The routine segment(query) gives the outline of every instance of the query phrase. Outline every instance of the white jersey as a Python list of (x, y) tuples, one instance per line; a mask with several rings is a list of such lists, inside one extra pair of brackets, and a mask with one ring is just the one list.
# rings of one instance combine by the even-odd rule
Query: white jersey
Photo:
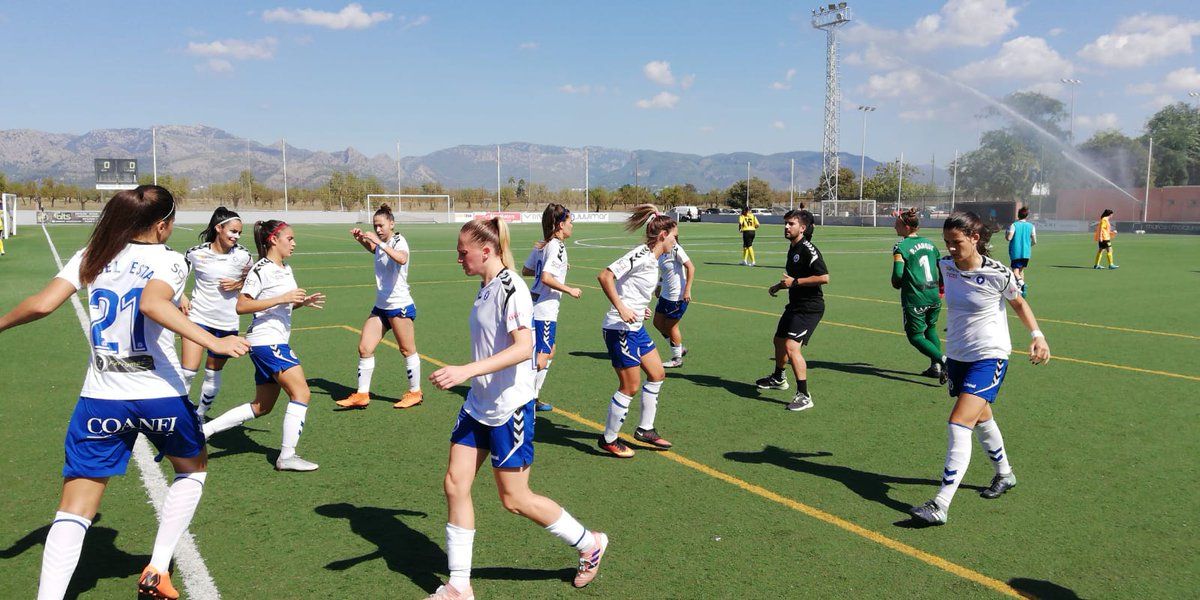
[(650, 248), (644, 244), (636, 247), (606, 268), (615, 274), (615, 283), (617, 294), (624, 304), (637, 315), (638, 319), (633, 323), (627, 323), (623, 321), (615, 306), (610, 307), (601, 326), (605, 329), (635, 331), (642, 329), (646, 309), (649, 305), (659, 280), (659, 269), (658, 262)]
[(194, 323), (225, 331), (237, 331), (239, 327), (239, 316), (236, 312), (236, 304), (239, 291), (223, 291), (220, 286), (220, 279), (242, 280), (254, 261), (248, 251), (240, 245), (236, 245), (226, 253), (218, 253), (209, 242), (190, 248), (184, 256), (188, 266), (194, 273), (195, 283), (192, 293), (189, 317)]
[[(241, 293), (257, 300), (273, 298), (298, 288), (289, 265), (280, 266), (267, 258), (258, 261), (247, 275)], [(292, 303), (285, 303), (254, 313), (252, 322), (247, 331), (246, 339), (253, 346), (262, 346), (288, 344), (290, 339)]]
[[(391, 258), (381, 247), (377, 246), (374, 252), (375, 256), (374, 267), (377, 286), (377, 294), (374, 307), (386, 310), (395, 310), (414, 304), (407, 281), (408, 269), (411, 262), (411, 252), (408, 261), (402, 265)], [(385, 242), (388, 247), (394, 250), (409, 253), (409, 247), (404, 237), (397, 232), (391, 239)]]
[[(131, 242), (108, 264), (95, 280), (87, 285), (89, 311), (91, 325), (89, 334), (92, 347), (92, 358), (80, 396), (106, 400), (139, 400), (186, 396), (188, 392), (175, 349), (174, 333), (156, 322), (143, 316), (140, 311), (141, 294), (150, 280), (162, 280), (173, 289), (173, 301), (178, 305), (187, 276), (187, 267), (183, 256), (161, 244), (146, 244)], [(80, 271), (84, 250), (79, 250), (56, 276), (82, 289)]]
[(660, 256), (658, 263), (661, 274), (661, 285), (660, 298), (672, 301), (681, 301), (687, 282), (685, 265), (691, 260), (681, 245), (676, 244), (670, 252), (665, 252)]
[(944, 284), (947, 315), (946, 356), (959, 362), (972, 362), (987, 359), (1007, 359), (1012, 351), (1005, 302), (1020, 297), (1020, 285), (1011, 270), (991, 258), (983, 257), (981, 268), (970, 271), (960, 271), (949, 257), (943, 257), (938, 263)]
[[(512, 345), (510, 334), (517, 329), (532, 329), (532, 299), (526, 283), (508, 269), (504, 269), (479, 291), (469, 318), (473, 360), (477, 361), (495, 355)], [(528, 403), (534, 396), (534, 369), (530, 360), (523, 360), (515, 365), (493, 373), (477, 376), (473, 380), (463, 408), (467, 414), (482, 424), (493, 427), (502, 425), (521, 407)]]
[(550, 288), (542, 283), (542, 274), (547, 273), (561, 284), (565, 284), (569, 266), (566, 248), (561, 239), (552, 238), (540, 249), (534, 248), (524, 266), (534, 271), (534, 282), (530, 291), (536, 299), (533, 310), (533, 319), (541, 321), (557, 321), (562, 296), (562, 292)]

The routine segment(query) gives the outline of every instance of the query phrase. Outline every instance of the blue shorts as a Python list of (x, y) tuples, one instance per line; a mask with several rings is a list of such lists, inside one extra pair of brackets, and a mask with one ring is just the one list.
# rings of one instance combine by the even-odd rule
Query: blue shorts
[(616, 368), (625, 368), (639, 366), (643, 355), (656, 350), (655, 344), (644, 327), (635, 331), (603, 329), (603, 336), (608, 350), (612, 365)]
[(62, 477), (83, 477), (98, 478), (124, 474), (138, 433), (143, 433), (163, 455), (188, 459), (199, 455), (204, 448), (205, 440), (195, 406), (184, 396), (142, 400), (105, 400), (80, 397), (70, 420), (65, 440), (65, 460)]
[(658, 314), (663, 314), (666, 318), (680, 320), (688, 308), (689, 302), (683, 300), (675, 301), (659, 298), (655, 311)]
[(1010, 267), (1014, 269), (1022, 269), (1027, 268), (1030, 258), (1011, 258)]
[(490, 450), (491, 463), (494, 468), (522, 468), (532, 464), (534, 457), (534, 446), (535, 404), (533, 399), (515, 412), (505, 424), (495, 427), (491, 427), (478, 422), (462, 408), (451, 435), (451, 444), (458, 444), (474, 448)]
[(406, 318), (415, 321), (417, 312), (414, 304), (409, 305), (398, 309), (383, 309), (375, 306), (371, 311), (371, 315), (379, 318), (383, 325), (383, 331), (386, 332), (391, 329), (390, 319), (395, 318)]
[[(197, 323), (197, 325), (215, 337), (220, 338), (231, 336), (236, 336), (239, 332), (236, 330), (221, 330)], [(217, 354), (209, 350), (208, 355), (209, 357), (217, 359), (229, 359), (233, 357), (221, 354)]]
[(556, 342), (556, 333), (557, 325), (556, 321), (549, 321), (533, 320), (535, 348), (534, 354), (550, 354)]
[(948, 358), (946, 363), (949, 385), (949, 396), (957, 398), (960, 393), (967, 393), (981, 397), (990, 403), (994, 402), (1007, 371), (1008, 359), (987, 359), (971, 362), (961, 362)]
[(263, 385), (269, 383), (276, 382), (276, 375), (301, 364), (300, 360), (286, 343), (281, 345), (252, 346), (250, 350), (250, 357), (255, 367), (255, 385)]

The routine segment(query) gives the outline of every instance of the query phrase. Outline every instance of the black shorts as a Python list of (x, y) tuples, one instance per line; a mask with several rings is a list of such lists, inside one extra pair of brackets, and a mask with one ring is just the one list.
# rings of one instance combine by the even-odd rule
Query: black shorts
[(775, 335), (776, 338), (783, 338), (798, 341), (803, 345), (807, 345), (823, 315), (823, 311), (819, 312), (803, 312), (785, 311), (779, 321)]
[(746, 231), (742, 231), (743, 247), (747, 248), (751, 247), (754, 241), (755, 237), (756, 231), (752, 230), (748, 230)]
[(1111, 240), (1106, 240), (1108, 241), (1099, 241), (1098, 243), (1098, 247), (1101, 251), (1102, 250), (1111, 248)]

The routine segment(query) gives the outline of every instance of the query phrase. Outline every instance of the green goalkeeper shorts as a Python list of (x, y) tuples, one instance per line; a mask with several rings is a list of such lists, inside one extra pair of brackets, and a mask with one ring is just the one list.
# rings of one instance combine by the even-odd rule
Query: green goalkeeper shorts
[(904, 325), (904, 329), (907, 336), (920, 336), (925, 334), (925, 332), (932, 329), (936, 331), (941, 305), (936, 303), (935, 305), (919, 306), (902, 306)]

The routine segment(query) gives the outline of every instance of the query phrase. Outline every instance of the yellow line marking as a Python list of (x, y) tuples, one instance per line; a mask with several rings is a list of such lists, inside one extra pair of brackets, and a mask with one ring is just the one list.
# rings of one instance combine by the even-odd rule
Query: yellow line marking
[[(662, 451), (653, 453), (721, 481), (731, 484), (743, 490), (842, 529), (848, 532), (916, 559), (949, 573), (979, 584), (1005, 595), (1018, 598), (1024, 597), (1020, 592), (1003, 582), (858, 525), (827, 512), (781, 495), (671, 451)], [(556, 407), (552, 414), (559, 414), (579, 424), (602, 433), (606, 427), (579, 415)], [(293, 331), (316, 329), (342, 329), (361, 335), (361, 329), (346, 325), (332, 325), (309, 328), (294, 328)], [(447, 367), (447, 363), (421, 353), (422, 359), (438, 367)], [(621, 438), (636, 445), (636, 441), (630, 435), (622, 433)], [(385, 338), (381, 342), (394, 348), (399, 347), (393, 342)]]

